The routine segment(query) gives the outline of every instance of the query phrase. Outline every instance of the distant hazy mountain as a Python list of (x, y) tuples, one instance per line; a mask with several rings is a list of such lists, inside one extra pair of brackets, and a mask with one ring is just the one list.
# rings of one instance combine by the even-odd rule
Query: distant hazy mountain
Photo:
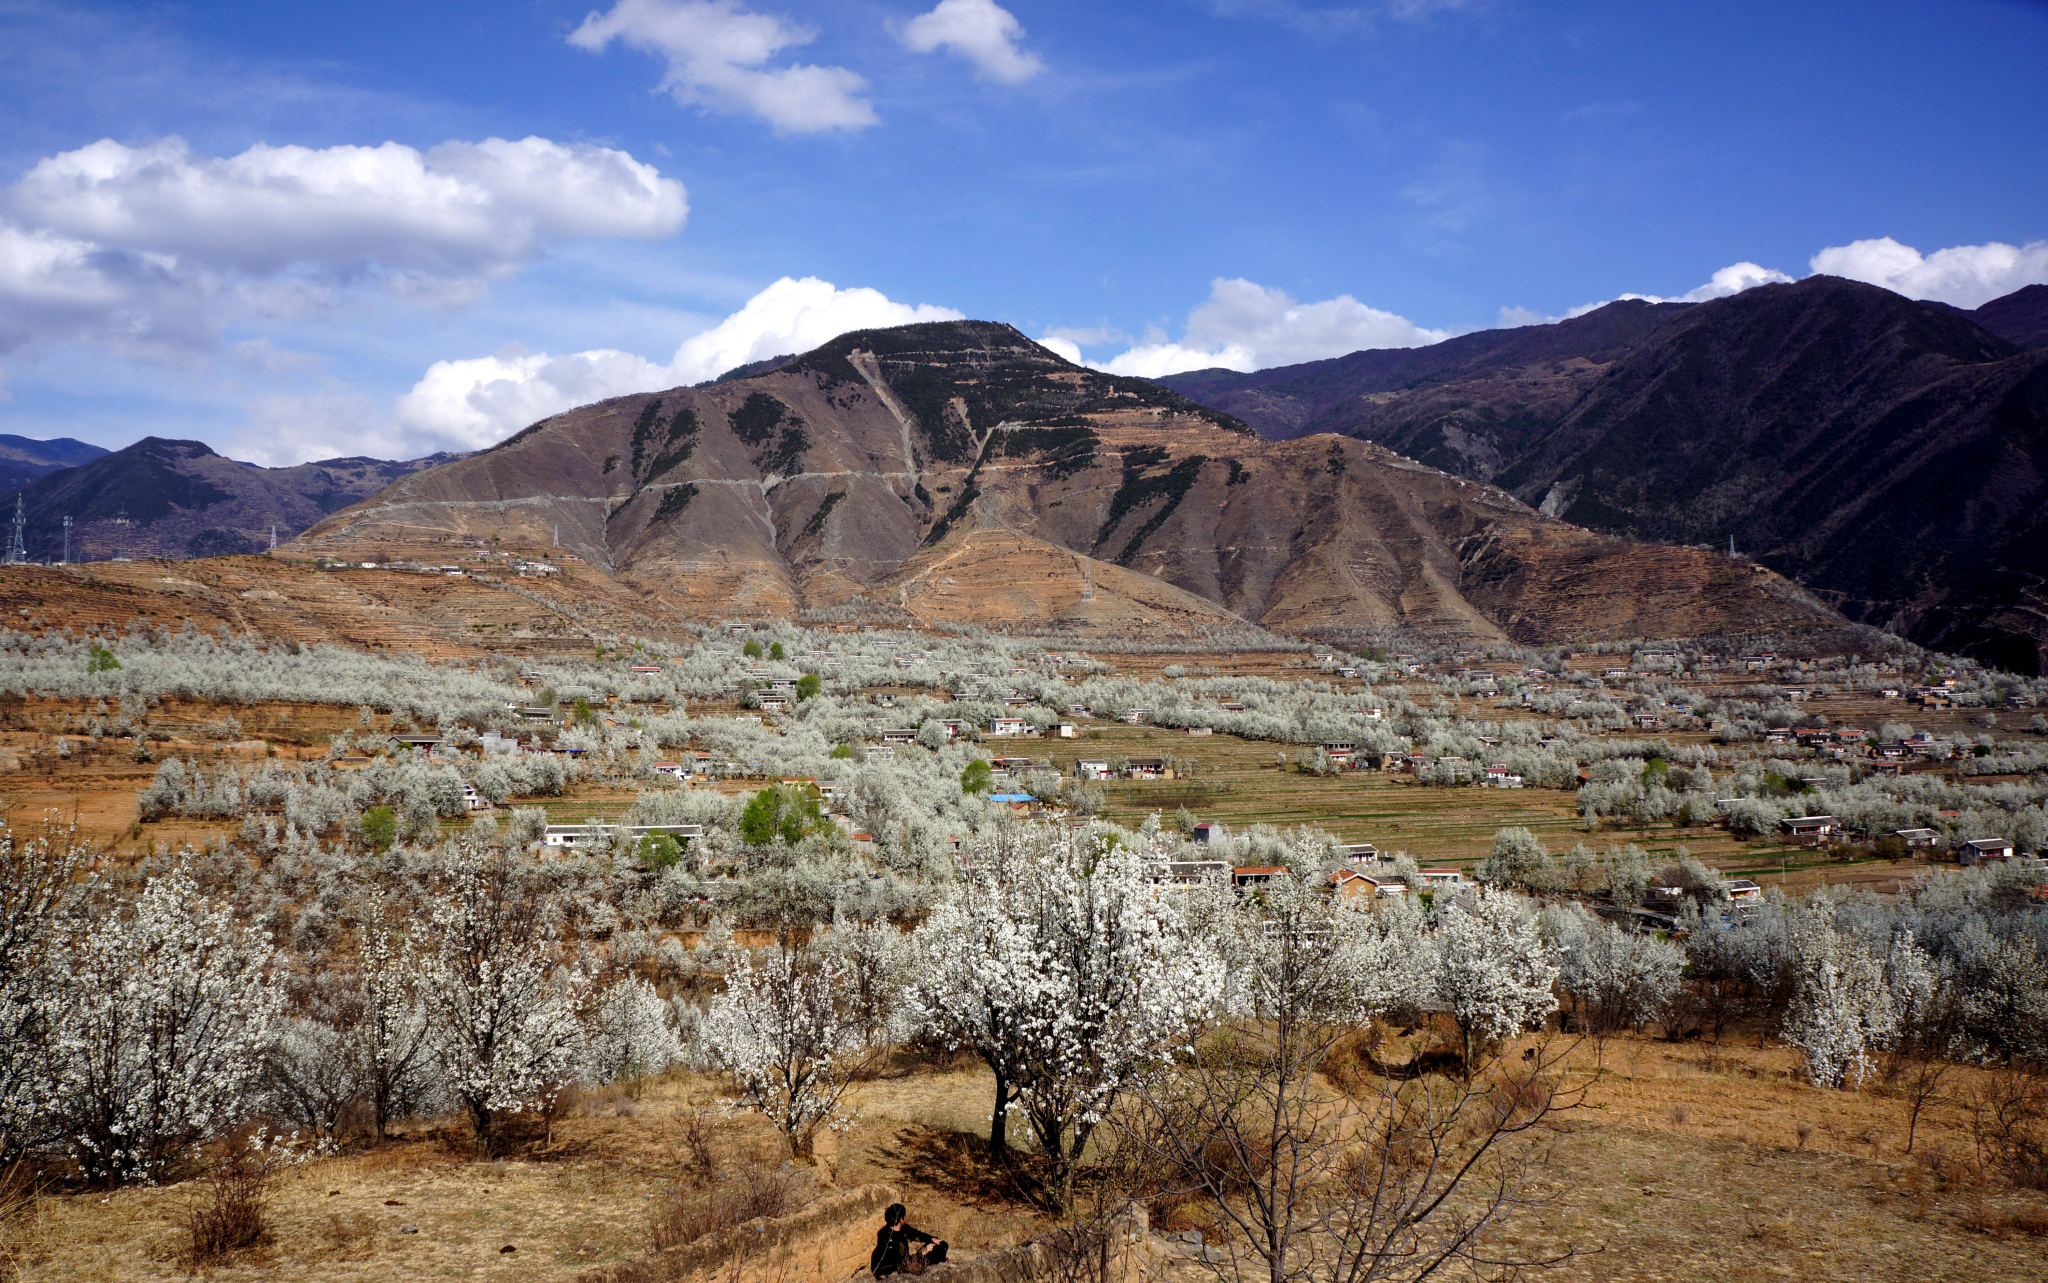
[[(151, 437), (112, 453), (84, 446), (93, 453), (77, 466), (59, 467), (0, 495), (0, 524), (12, 519), (16, 493), (23, 499), (26, 550), (32, 560), (56, 559), (63, 550), (63, 517), (73, 518), (70, 551), (73, 561), (103, 559), (117, 555), (183, 558), (253, 551), (268, 547), (272, 524), (283, 542), (327, 514), (344, 507), (411, 472), (463, 456), (447, 454), (400, 462), (360, 458), (335, 459), (275, 469), (229, 460), (202, 443)], [(77, 442), (28, 444), (80, 446)]]
[(11, 490), (29, 481), (60, 469), (80, 465), (110, 453), (102, 447), (68, 438), (38, 440), (0, 433), (0, 490)]
[(1850, 616), (2028, 672), (2048, 667), (2048, 531), (2043, 524), (2048, 485), (2048, 287), (2032, 286), (1970, 312), (1837, 278), (1814, 277), (1691, 306), (1617, 303), (1561, 324), (1469, 335), (1427, 348), (1373, 353), (1250, 374), (1206, 371), (1160, 381), (1280, 438), (1327, 430), (1366, 438), (1456, 474), (1500, 484), (1526, 501), (1582, 526), (1654, 540), (1722, 546), (1728, 542), (1826, 596)]

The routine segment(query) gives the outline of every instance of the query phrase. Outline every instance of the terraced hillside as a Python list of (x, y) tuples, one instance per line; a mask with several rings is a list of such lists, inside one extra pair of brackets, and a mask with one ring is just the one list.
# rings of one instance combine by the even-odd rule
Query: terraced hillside
[(764, 373), (598, 403), (539, 422), (491, 451), (399, 479), (382, 492), (321, 522), (292, 545), (292, 554), (419, 553), (489, 539), (559, 544), (622, 583), (665, 596), (696, 617), (885, 608), (917, 619), (1115, 629), (1193, 628), (1242, 620), (1291, 631), (1399, 625), (1440, 636), (1553, 638), (1792, 627), (1833, 618), (1830, 610), (1772, 576), (1712, 555), (1602, 538), (1540, 513), (1501, 489), (1468, 481), (1355, 440), (1325, 436), (1276, 443), (1161, 386), (1075, 367), (1004, 324), (957, 322), (853, 333)]

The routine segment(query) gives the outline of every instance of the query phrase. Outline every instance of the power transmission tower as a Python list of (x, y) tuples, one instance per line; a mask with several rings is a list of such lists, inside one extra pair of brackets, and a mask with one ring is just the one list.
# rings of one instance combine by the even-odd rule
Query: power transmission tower
[(1084, 587), (1082, 601), (1092, 601), (1094, 597), (1092, 583), (1092, 574), (1088, 558), (1083, 556), (1081, 560), (1084, 574)]
[(270, 527), (270, 535), (269, 550), (276, 551), (278, 544), (276, 523), (272, 523)]
[(127, 560), (125, 550), (127, 533), (127, 529), (131, 522), (125, 511), (124, 504), (113, 521), (117, 527), (117, 545), (114, 560)]
[(69, 564), (69, 542), (74, 519), (68, 514), (62, 517), (63, 537), (63, 555), (61, 564)]
[(25, 544), (25, 519), (22, 496), (18, 493), (8, 548), (5, 559), (7, 564), (21, 564), (26, 561)]

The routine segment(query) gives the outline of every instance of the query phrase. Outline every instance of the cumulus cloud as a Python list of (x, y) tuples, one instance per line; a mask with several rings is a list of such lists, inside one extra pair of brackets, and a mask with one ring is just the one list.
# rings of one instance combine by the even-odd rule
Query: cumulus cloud
[(500, 273), (531, 260), (546, 242), (577, 237), (659, 238), (677, 232), (688, 214), (684, 187), (620, 150), (530, 138), (445, 143), (424, 153), (398, 143), (324, 148), (255, 146), (232, 158), (199, 155), (177, 137), (135, 147), (107, 140), (39, 161), (4, 197), (7, 210), (27, 225), (128, 252), (151, 253), (252, 275), (269, 275), (303, 263), (333, 267), (365, 262), (438, 276)]
[(1840, 276), (1878, 285), (1911, 298), (1936, 300), (1964, 308), (1974, 308), (2030, 284), (2048, 283), (2048, 241), (2035, 241), (2019, 246), (1996, 242), (1945, 248), (1926, 256), (1888, 236), (1823, 249), (1809, 261), (1812, 272)]
[(740, 365), (778, 355), (803, 352), (850, 331), (963, 317), (945, 306), (901, 304), (870, 288), (840, 288), (814, 277), (795, 279), (784, 277), (756, 294), (742, 308), (711, 328), (684, 341), (666, 365), (617, 350), (594, 350), (558, 356), (510, 351), (487, 357), (436, 362), (397, 403), (394, 418), (413, 443), (408, 453), (421, 454), (436, 449), (475, 449), (490, 445), (538, 419), (608, 397), (705, 381)]
[(1761, 285), (1793, 282), (1794, 278), (1782, 272), (1745, 261), (1721, 269), (1712, 274), (1708, 282), (1674, 298), (1662, 298), (1650, 295), (1623, 294), (1622, 298), (1640, 298), (1655, 302), (1698, 302), (1730, 296)]
[(1637, 300), (1657, 303), (1680, 302), (1701, 302), (1730, 296), (1761, 285), (1793, 282), (1795, 278), (1782, 272), (1745, 261), (1717, 270), (1706, 283), (1679, 295), (1665, 296), (1633, 292), (1577, 306), (1560, 315), (1545, 315), (1528, 308), (1504, 306), (1499, 309), (1497, 323), (1498, 328), (1511, 328), (1552, 323), (1581, 316), (1619, 300)]
[(930, 53), (943, 48), (974, 63), (978, 76), (1008, 84), (1021, 83), (1044, 71), (1044, 63), (1038, 56), (1017, 47), (1024, 33), (1014, 15), (991, 0), (941, 0), (935, 8), (910, 20), (900, 31), (900, 40), (913, 52)]
[[(1450, 332), (1423, 328), (1397, 315), (1364, 305), (1349, 294), (1318, 302), (1301, 304), (1284, 292), (1243, 279), (1214, 279), (1209, 298), (1190, 313), (1181, 339), (1176, 343), (1155, 335), (1096, 366), (1112, 373), (1154, 378), (1200, 368), (1221, 367), (1247, 371), (1338, 356), (1362, 349), (1420, 346), (1448, 339)], [(1079, 347), (1056, 333), (1041, 342), (1074, 360)]]
[(135, 147), (107, 140), (44, 159), (0, 194), (0, 352), (42, 338), (103, 346), (130, 356), (176, 359), (211, 347), (228, 315), (291, 317), (330, 305), (350, 286), (371, 281), (417, 302), (473, 298), (489, 281), (515, 271), (563, 240), (592, 237), (657, 238), (677, 232), (688, 214), (684, 188), (621, 150), (531, 138), (447, 143), (423, 152), (398, 144), (324, 148), (255, 146), (234, 157), (203, 156), (175, 137)]
[(40, 338), (93, 344), (136, 359), (169, 360), (211, 344), (220, 327), (210, 308), (223, 289), (214, 274), (188, 269), (169, 256), (128, 252), (34, 228), (24, 228), (0, 221), (0, 355), (11, 353)]
[(800, 64), (772, 68), (766, 65), (785, 48), (809, 43), (817, 37), (814, 29), (740, 7), (734, 0), (619, 0), (608, 13), (591, 12), (567, 40), (575, 46), (597, 54), (615, 40), (666, 60), (668, 70), (660, 86), (680, 104), (726, 113), (752, 113), (783, 134), (860, 129), (878, 122), (874, 110), (860, 95), (868, 83), (856, 73), (843, 67)]

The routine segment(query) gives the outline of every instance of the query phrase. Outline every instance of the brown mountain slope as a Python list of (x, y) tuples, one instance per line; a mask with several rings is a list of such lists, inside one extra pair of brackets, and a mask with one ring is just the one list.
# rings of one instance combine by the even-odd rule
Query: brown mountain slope
[(1157, 382), (1207, 405), (1231, 412), (1270, 440), (1333, 431), (1381, 442), (1406, 455), (1466, 475), (1486, 479), (1512, 459), (1524, 443), (1572, 405), (1583, 386), (1608, 361), (1688, 305), (1624, 299), (1559, 323), (1476, 332), (1420, 348), (1366, 350), (1342, 357), (1249, 373), (1215, 369), (1169, 376)]
[[(699, 616), (879, 605), (935, 620), (1143, 630), (1243, 619), (1290, 630), (1400, 625), (1456, 637), (1499, 636), (1504, 629), (1529, 639), (1796, 625), (1831, 613), (1747, 572), (1715, 592), (1697, 591), (1726, 559), (1604, 540), (1538, 513), (1502, 491), (1441, 473), (1357, 441), (1328, 436), (1272, 443), (1162, 387), (1073, 367), (1008, 326), (963, 322), (854, 333), (761, 375), (598, 403), (540, 422), (492, 451), (400, 479), (372, 499), (322, 521), (293, 546), (302, 551), (424, 555), (466, 540), (554, 541), (626, 583), (657, 591)], [(1631, 593), (1647, 572), (1686, 598), (1667, 612), (1641, 614)], [(1615, 586), (1540, 602), (1560, 578), (1575, 574)], [(1487, 549), (1492, 569), (1472, 580), (1466, 562)], [(1496, 565), (1501, 547), (1515, 547), (1518, 573)]]
[(1837, 603), (1853, 618), (2024, 671), (2039, 671), (2048, 622), (2039, 612), (2039, 592), (2048, 572), (2043, 506), (2048, 500), (2048, 352), (2021, 352), (1968, 319), (1864, 284), (1811, 277), (1700, 305), (1666, 324), (1614, 363), (1577, 406), (1499, 475), (1502, 484), (1572, 521), (1658, 540), (1720, 543), (1729, 539)]
[(2048, 348), (2048, 285), (2034, 284), (1983, 305), (1969, 314), (1983, 327), (2023, 349)]
[(1728, 540), (1861, 620), (2029, 673), (2048, 667), (2048, 351), (2048, 287), (2031, 286), (1970, 312), (1837, 278), (1815, 277), (1695, 305), (1615, 305), (1554, 326), (1488, 332), (1409, 352), (1374, 352), (1250, 375), (1203, 372), (1162, 382), (1240, 414), (1269, 436), (1323, 427), (1368, 439), (1462, 476), (1497, 482), (1545, 510), (1594, 529), (1652, 540), (1725, 546)]

